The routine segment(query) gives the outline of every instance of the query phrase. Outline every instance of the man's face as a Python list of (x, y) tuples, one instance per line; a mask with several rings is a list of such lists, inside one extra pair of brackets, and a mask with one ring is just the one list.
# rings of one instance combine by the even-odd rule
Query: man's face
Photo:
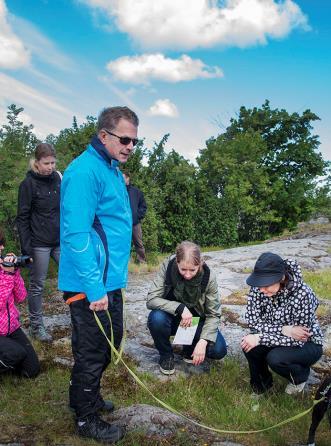
[(130, 122), (124, 119), (120, 119), (115, 129), (109, 130), (110, 132), (118, 136), (111, 135), (104, 130), (100, 130), (99, 134), (99, 138), (104, 145), (111, 156), (113, 158), (117, 160), (122, 163), (125, 163), (128, 159), (134, 148), (131, 140), (129, 144), (125, 145), (121, 143), (119, 137), (128, 137), (132, 139), (137, 138), (137, 127)]

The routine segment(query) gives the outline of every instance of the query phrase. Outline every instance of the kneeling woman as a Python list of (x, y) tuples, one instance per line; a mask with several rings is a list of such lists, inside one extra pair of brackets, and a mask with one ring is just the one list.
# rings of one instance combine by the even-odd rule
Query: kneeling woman
[(183, 347), (183, 353), (184, 361), (198, 365), (202, 363), (206, 357), (213, 359), (222, 359), (227, 353), (225, 341), (218, 328), (220, 319), (220, 302), (217, 283), (215, 275), (203, 261), (199, 247), (192, 242), (184, 241), (178, 245), (175, 255), (165, 260), (149, 291), (147, 301), (147, 308), (152, 310), (148, 318), (148, 326), (160, 356), (159, 366), (162, 373), (169, 375), (174, 373), (174, 357), (172, 347), (169, 340), (170, 336), (175, 334), (179, 325), (185, 328), (191, 326), (193, 317), (200, 317), (196, 333), (192, 345)]
[[(30, 342), (20, 327), (19, 316), (19, 312), (15, 304), (21, 302), (25, 299), (27, 294), (23, 280), (18, 269), (13, 267), (7, 267), (3, 266), (3, 262), (13, 262), (15, 258), (14, 254), (8, 254), (4, 259), (0, 258), (0, 374), (3, 372), (13, 372), (28, 378), (32, 378), (38, 375), (40, 369), (38, 358)], [(2, 231), (0, 231), (0, 256), (5, 243)]]
[(272, 386), (272, 377), (269, 368), (289, 381), (285, 391), (288, 395), (302, 392), (310, 372), (310, 367), (322, 356), (322, 334), (315, 313), (318, 306), (318, 301), (313, 291), (303, 281), (300, 267), (296, 261), (288, 259), (283, 260), (279, 255), (267, 251), (259, 257), (255, 265), (253, 272), (246, 281), (251, 287), (248, 298), (246, 317), (251, 333), (243, 338), (241, 345), (249, 364), (251, 385), (255, 393), (263, 393)]

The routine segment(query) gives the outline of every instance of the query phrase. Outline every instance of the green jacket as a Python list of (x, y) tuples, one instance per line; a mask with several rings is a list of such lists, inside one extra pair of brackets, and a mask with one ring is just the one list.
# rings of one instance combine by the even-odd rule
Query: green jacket
[[(194, 309), (200, 316), (206, 318), (204, 324), (200, 338), (208, 341), (215, 342), (221, 314), (220, 311), (220, 299), (218, 290), (218, 286), (215, 273), (210, 270), (210, 277), (206, 289), (198, 303)], [(163, 296), (167, 293), (168, 289), (165, 285), (167, 267), (173, 256), (169, 256), (163, 263), (160, 270), (153, 281), (147, 296), (147, 308), (151, 310), (156, 309), (163, 310), (175, 316), (178, 307), (181, 303), (177, 301), (172, 301), (164, 298)]]

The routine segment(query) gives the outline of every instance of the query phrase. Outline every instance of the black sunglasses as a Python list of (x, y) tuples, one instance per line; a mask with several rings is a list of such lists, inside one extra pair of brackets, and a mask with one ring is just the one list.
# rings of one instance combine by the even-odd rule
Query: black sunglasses
[(113, 133), (106, 129), (103, 129), (104, 131), (110, 135), (117, 137), (122, 145), (129, 145), (132, 141), (133, 146), (136, 146), (139, 140), (136, 138), (131, 138), (127, 136), (119, 136)]

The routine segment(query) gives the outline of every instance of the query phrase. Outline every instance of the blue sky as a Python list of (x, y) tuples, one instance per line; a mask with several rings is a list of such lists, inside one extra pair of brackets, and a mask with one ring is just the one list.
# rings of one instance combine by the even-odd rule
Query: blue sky
[(330, 86), (331, 62), (331, 0), (139, 0), (0, 0), (0, 116), (3, 123), (7, 106), (13, 102), (24, 107), (24, 121), (34, 123), (36, 134), (41, 138), (71, 125), (74, 114), (80, 123), (89, 115), (97, 116), (102, 107), (113, 105), (128, 105), (138, 113), (141, 123), (138, 136), (145, 138), (147, 146), (158, 140), (166, 133), (170, 133), (167, 149), (173, 148), (193, 161), (209, 137), (216, 136), (243, 105), (247, 107), (259, 106), (268, 98), (272, 107), (283, 108), (290, 112), (303, 112), (308, 107), (322, 119), (314, 126), (314, 132), (320, 136), (320, 149), (325, 159), (331, 159), (331, 90)]

